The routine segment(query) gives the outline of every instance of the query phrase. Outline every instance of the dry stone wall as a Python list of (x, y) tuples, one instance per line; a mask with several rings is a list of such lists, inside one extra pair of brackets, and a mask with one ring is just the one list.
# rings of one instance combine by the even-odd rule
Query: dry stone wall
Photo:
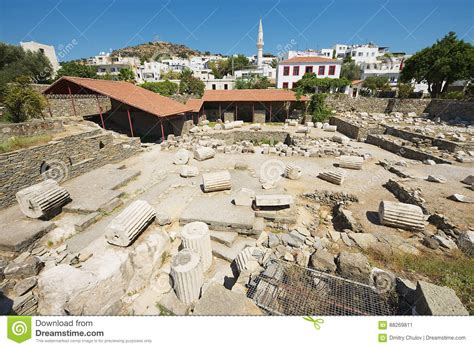
[(35, 121), (19, 123), (15, 124), (0, 124), (0, 142), (4, 141), (11, 137), (26, 136), (35, 136), (54, 133), (60, 132), (64, 130), (63, 122), (60, 120), (43, 120), (39, 121), (35, 120)]
[[(74, 95), (74, 106), (78, 117), (94, 115), (99, 114), (97, 99), (99, 100), (99, 104), (103, 113), (108, 112), (111, 108), (111, 103), (110, 98), (101, 96), (97, 98), (93, 95)], [(44, 111), (44, 114), (54, 118), (57, 117), (68, 117), (75, 116), (72, 100), (69, 95), (47, 95), (48, 105)]]
[(347, 112), (359, 112), (380, 113), (401, 112), (403, 113), (414, 112), (418, 115), (424, 113), (428, 113), (430, 117), (439, 117), (445, 121), (458, 119), (468, 121), (474, 120), (474, 102), (470, 101), (463, 101), (440, 99), (408, 99), (363, 97), (351, 98), (350, 96), (342, 94), (329, 94), (326, 99), (326, 104), (330, 109), (334, 110), (338, 113)]
[(141, 146), (140, 138), (125, 138), (100, 129), (88, 131), (58, 139), (45, 144), (2, 154), (0, 154), (0, 166), (2, 170), (0, 174), (0, 208), (4, 208), (15, 203), (15, 195), (19, 190), (42, 181), (47, 177), (65, 180), (79, 175), (109, 163), (117, 162), (129, 157), (138, 152)]

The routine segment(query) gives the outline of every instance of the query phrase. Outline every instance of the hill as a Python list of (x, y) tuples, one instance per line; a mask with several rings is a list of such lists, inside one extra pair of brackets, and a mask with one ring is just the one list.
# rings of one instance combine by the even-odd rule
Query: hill
[(202, 53), (200, 51), (192, 49), (184, 45), (161, 41), (154, 42), (150, 42), (134, 46), (131, 46), (119, 49), (113, 50), (111, 54), (112, 56), (116, 56), (120, 55), (123, 57), (127, 57), (134, 56), (139, 57), (142, 61), (147, 60), (159, 60), (159, 58), (168, 58), (172, 56), (185, 57), (196, 55), (200, 55)]

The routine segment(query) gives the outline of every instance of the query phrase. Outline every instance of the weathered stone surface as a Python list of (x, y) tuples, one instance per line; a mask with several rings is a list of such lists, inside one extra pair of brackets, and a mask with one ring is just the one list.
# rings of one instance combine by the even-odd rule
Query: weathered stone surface
[(474, 184), (474, 175), (470, 175), (468, 176), (462, 180), (460, 181), (463, 183), (470, 186)]
[(419, 231), (424, 230), (425, 226), (423, 213), (421, 208), (415, 205), (388, 201), (381, 201), (378, 211), (379, 219), (381, 224), (393, 227)]
[(446, 183), (446, 181), (447, 181), (445, 177), (437, 175), (428, 175), (427, 180), (428, 181), (438, 183)]
[(340, 168), (344, 168), (358, 170), (362, 169), (363, 161), (364, 161), (363, 157), (357, 156), (341, 156), (339, 159), (339, 166)]
[(35, 256), (29, 256), (22, 260), (18, 261), (14, 261), (8, 264), (8, 265), (4, 270), (4, 275), (6, 279), (22, 279), (37, 275), (41, 270), (44, 266), (44, 264), (39, 257)]
[(337, 269), (338, 273), (343, 277), (346, 278), (363, 283), (368, 283), (370, 278), (370, 266), (367, 257), (360, 253), (355, 253), (341, 252), (336, 260), (338, 268)]
[(325, 250), (321, 249), (315, 252), (311, 255), (310, 262), (310, 267), (323, 272), (329, 272), (331, 273), (336, 271), (337, 267), (334, 261), (334, 256), (330, 253)]
[(23, 295), (16, 298), (14, 300), (12, 308), (12, 312), (18, 315), (24, 315), (29, 316), (36, 315), (38, 304), (38, 300), (32, 292), (28, 292)]
[(171, 274), (174, 284), (174, 289), (178, 298), (185, 304), (190, 304), (198, 300), (203, 282), (203, 267), (198, 253), (189, 249), (182, 249), (179, 253), (174, 256), (171, 265)]
[(474, 199), (461, 194), (456, 193), (448, 197), (449, 200), (450, 198), (451, 200), (463, 203), (474, 203)]
[(51, 178), (38, 184), (33, 185), (17, 192), (16, 197), (21, 210), (27, 217), (34, 218), (50, 218), (58, 213), (63, 206), (71, 200), (69, 192), (65, 189), (59, 186), (57, 182)]
[(271, 233), (269, 233), (268, 238), (268, 247), (271, 248), (275, 247), (280, 244), (280, 240), (279, 239), (275, 234)]
[(33, 277), (26, 278), (17, 282), (13, 289), (17, 296), (22, 296), (34, 287), (35, 287), (37, 283), (37, 279), (36, 276), (31, 276)]
[(337, 185), (342, 185), (346, 176), (346, 172), (343, 170), (330, 170), (332, 171), (327, 171), (319, 173), (318, 177), (321, 179)]
[(244, 295), (236, 292), (227, 290), (224, 286), (214, 283), (207, 288), (200, 300), (195, 304), (193, 315), (219, 315), (223, 316), (236, 315), (263, 315), (263, 313), (255, 303)]
[(371, 271), (371, 280), (370, 284), (374, 286), (381, 293), (385, 293), (390, 292), (395, 289), (396, 283), (396, 278), (394, 274), (385, 270), (374, 267)]
[(180, 165), (184, 165), (188, 163), (190, 156), (190, 154), (188, 150), (184, 149), (179, 149), (175, 155), (174, 160), (174, 164)]
[(348, 237), (355, 242), (355, 244), (364, 250), (372, 249), (376, 249), (376, 245), (378, 242), (376, 237), (369, 233), (348, 233)]
[(157, 214), (156, 215), (155, 220), (158, 225), (163, 226), (168, 225), (172, 223), (171, 216), (165, 212), (159, 211), (155, 213)]
[(241, 188), (236, 194), (234, 197), (234, 204), (238, 206), (252, 206), (253, 201), (255, 198), (255, 191), (245, 188)]
[(459, 248), (467, 255), (472, 257), (473, 255), (474, 257), (474, 231), (467, 231), (462, 233), (461, 233), (457, 240)]
[(194, 177), (198, 175), (199, 174), (199, 170), (197, 167), (188, 165), (186, 165), (182, 167), (180, 171), (180, 176), (183, 177)]
[(239, 272), (246, 270), (253, 272), (259, 269), (260, 267), (258, 260), (258, 258), (261, 254), (258, 248), (254, 247), (247, 247), (240, 252), (235, 259), (235, 263)]
[(199, 161), (202, 161), (213, 158), (215, 156), (215, 152), (212, 148), (206, 147), (202, 147), (200, 148), (196, 148), (193, 153), (194, 158)]
[(468, 311), (465, 308), (453, 289), (446, 287), (436, 285), (423, 281), (418, 281), (415, 293), (415, 308), (417, 313), (423, 315), (469, 315)]
[(284, 176), (289, 179), (294, 180), (295, 180), (299, 179), (302, 175), (302, 171), (301, 167), (291, 163), (290, 163), (286, 165), (284, 172)]
[(106, 228), (105, 237), (110, 244), (126, 247), (130, 245), (144, 230), (151, 222), (155, 218), (156, 214), (155, 210), (144, 200), (136, 200), (121, 212), (120, 214), (116, 216)]
[(359, 233), (364, 232), (362, 226), (354, 217), (351, 211), (347, 209), (345, 209), (344, 205), (338, 205), (336, 209), (335, 215), (332, 221), (335, 227), (338, 231), (342, 231), (348, 229), (354, 232)]
[(227, 171), (218, 171), (220, 172), (206, 173), (202, 174), (202, 183), (204, 192), (212, 192), (217, 191), (228, 190), (232, 188), (231, 179), (231, 174)]
[(345, 145), (349, 143), (350, 139), (347, 137), (343, 135), (334, 135), (332, 138), (333, 141), (338, 143), (341, 144)]
[(208, 270), (211, 265), (212, 261), (212, 255), (211, 240), (208, 225), (199, 221), (186, 224), (181, 231), (182, 243), (185, 248), (192, 250), (198, 253), (201, 259), (202, 267), (204, 272)]
[(258, 207), (271, 207), (288, 206), (293, 204), (294, 202), (293, 197), (290, 195), (278, 195), (274, 194), (276, 195), (256, 195), (255, 200), (257, 208)]

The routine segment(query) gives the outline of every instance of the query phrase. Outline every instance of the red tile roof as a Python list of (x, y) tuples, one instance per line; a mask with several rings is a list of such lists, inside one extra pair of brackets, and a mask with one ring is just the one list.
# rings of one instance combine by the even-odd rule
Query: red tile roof
[(203, 100), (201, 99), (196, 99), (190, 98), (192, 99), (188, 99), (185, 105), (190, 108), (192, 112), (199, 112), (202, 106), (203, 102)]
[[(284, 101), (297, 101), (296, 95), (293, 91), (284, 89), (237, 89), (235, 90), (206, 90), (202, 98), (202, 101), (207, 102), (261, 102)], [(300, 100), (303, 101), (309, 100), (306, 96), (301, 96)]]
[(64, 76), (55, 82), (42, 93), (47, 94), (67, 94), (69, 85), (73, 94), (91, 94), (90, 91), (106, 96), (118, 101), (159, 117), (165, 117), (185, 112), (190, 111), (190, 107), (168, 98), (148, 90), (123, 81), (115, 81), (84, 78)]
[(281, 61), (279, 64), (283, 64), (302, 63), (341, 63), (338, 60), (329, 58), (321, 57), (313, 56), (315, 57), (297, 57), (299, 56)]

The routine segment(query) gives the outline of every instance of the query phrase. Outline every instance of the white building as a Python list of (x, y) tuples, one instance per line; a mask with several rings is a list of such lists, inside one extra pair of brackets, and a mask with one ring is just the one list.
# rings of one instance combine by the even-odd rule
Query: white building
[(277, 69), (277, 88), (293, 88), (296, 82), (300, 80), (304, 75), (306, 73), (315, 73), (318, 78), (340, 78), (342, 61), (318, 56), (300, 57), (298, 56), (279, 62)]
[(241, 78), (246, 79), (251, 78), (251, 77), (256, 75), (264, 77), (266, 77), (270, 80), (275, 80), (276, 78), (276, 68), (272, 68), (271, 66), (263, 64), (259, 69), (259, 67), (239, 70), (234, 71), (234, 77), (237, 78)]
[(290, 59), (294, 57), (320, 57), (333, 58), (334, 49), (324, 49), (318, 50), (308, 49), (303, 51), (289, 50), (280, 56), (282, 60), (289, 59)]
[(378, 60), (376, 59), (388, 52), (388, 47), (380, 47), (374, 44), (370, 43), (369, 44), (359, 45), (355, 45), (337, 44), (332, 47), (335, 53), (335, 58), (342, 59), (349, 55), (356, 64), (369, 63), (374, 63)]
[(97, 75), (104, 75), (108, 74), (113, 75), (118, 75), (121, 69), (129, 68), (137, 74), (137, 71), (140, 65), (140, 59), (137, 57), (130, 57), (112, 56), (108, 53), (101, 52), (99, 55), (92, 57), (87, 60), (87, 65), (94, 66), (97, 70)]
[(28, 41), (30, 42), (20, 42), (20, 46), (25, 50), (27, 50), (35, 52), (40, 52), (44, 54), (48, 59), (53, 69), (53, 75), (52, 73), (53, 77), (60, 68), (60, 66), (56, 55), (54, 46), (39, 43), (32, 41)]
[(154, 62), (145, 62), (137, 68), (136, 72), (137, 82), (155, 82), (160, 80), (162, 74), (169, 71), (169, 66), (161, 63), (162, 62), (158, 62), (152, 61)]

